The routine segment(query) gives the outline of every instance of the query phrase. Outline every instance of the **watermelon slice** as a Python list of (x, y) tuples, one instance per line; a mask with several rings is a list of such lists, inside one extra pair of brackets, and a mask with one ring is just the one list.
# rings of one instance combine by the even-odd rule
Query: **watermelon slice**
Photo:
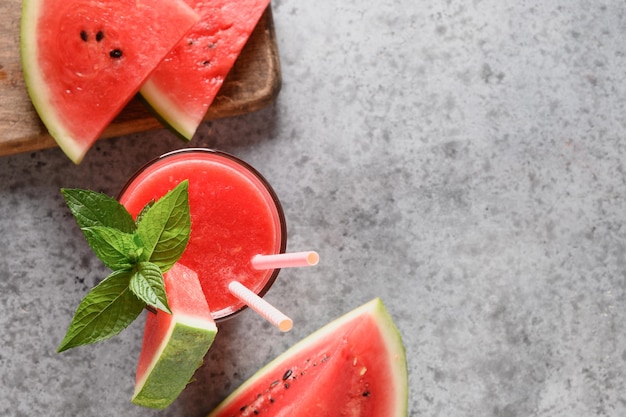
[(163, 58), (198, 20), (199, 16), (185, 3), (179, 0), (102, 0), (98, 1), (80, 0), (24, 0), (22, 7), (21, 32), (21, 53), (25, 82), (32, 101), (40, 117), (51, 135), (71, 160), (79, 164), (87, 151), (113, 119), (138, 91), (145, 80)]
[(263, 13), (269, 5), (270, 0), (187, 0), (188, 4), (202, 16), (202, 20), (193, 27), (160, 64), (141, 89), (141, 94), (163, 122), (184, 139), (190, 140), (192, 138), (228, 74)]
[(250, 416), (261, 415), (270, 417), (285, 416), (305, 416), (328, 417), (349, 416), (372, 417), (406, 417), (408, 410), (408, 377), (405, 353), (400, 336), (391, 318), (380, 299), (375, 299), (338, 319), (304, 339), (264, 367), (226, 398), (208, 417)]
[(216, 324), (213, 320), (196, 273), (180, 264), (175, 264), (164, 276), (165, 286), (169, 305), (172, 311), (171, 315), (161, 311), (147, 314), (142, 348), (137, 367), (135, 392), (131, 402), (142, 406), (162, 409), (171, 404), (183, 390), (189, 382), (212, 343), (217, 332)]

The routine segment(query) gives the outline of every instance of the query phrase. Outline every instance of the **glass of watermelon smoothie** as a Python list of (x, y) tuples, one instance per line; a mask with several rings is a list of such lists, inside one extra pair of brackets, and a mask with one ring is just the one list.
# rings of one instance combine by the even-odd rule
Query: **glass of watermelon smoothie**
[(280, 202), (271, 186), (258, 171), (245, 162), (227, 153), (203, 148), (188, 148), (165, 154), (149, 162), (133, 175), (119, 194), (119, 200), (135, 218), (146, 204), (161, 197), (186, 178), (189, 182), (189, 200), (191, 219), (191, 236), (187, 247), (179, 262), (197, 273), (211, 312), (216, 321), (226, 320), (247, 306), (227, 289), (230, 282), (237, 281), (261, 297), (269, 290), (279, 273), (279, 269), (254, 269), (250, 261), (256, 254), (267, 255), (284, 253), (287, 239), (285, 218)]

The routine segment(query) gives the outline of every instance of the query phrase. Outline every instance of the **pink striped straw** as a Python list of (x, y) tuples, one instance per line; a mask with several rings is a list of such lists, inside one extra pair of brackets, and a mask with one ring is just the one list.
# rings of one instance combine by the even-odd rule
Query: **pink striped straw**
[(236, 281), (230, 282), (228, 287), (231, 293), (249, 307), (260, 315), (277, 328), (283, 332), (290, 331), (293, 325), (292, 320), (265, 300), (249, 289), (242, 284)]
[(297, 252), (267, 255), (255, 255), (251, 260), (253, 268), (258, 270), (269, 269), (277, 269), (289, 267), (300, 267), (316, 265), (319, 261), (319, 256), (317, 252), (311, 251), (304, 252)]

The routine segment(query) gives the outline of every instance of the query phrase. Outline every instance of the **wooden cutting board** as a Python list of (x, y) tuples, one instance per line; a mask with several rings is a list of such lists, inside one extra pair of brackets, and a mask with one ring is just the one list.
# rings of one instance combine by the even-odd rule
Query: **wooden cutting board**
[[(0, 155), (7, 155), (47, 148), (56, 146), (55, 141), (50, 137), (32, 105), (24, 84), (20, 59), (19, 40), (21, 5), (21, 0), (0, 0)], [(258, 110), (271, 103), (279, 92), (281, 85), (281, 73), (271, 9), (269, 6), (260, 20), (206, 115), (206, 120), (234, 116)], [(102, 138), (109, 138), (163, 127), (138, 98), (134, 98), (104, 132)]]

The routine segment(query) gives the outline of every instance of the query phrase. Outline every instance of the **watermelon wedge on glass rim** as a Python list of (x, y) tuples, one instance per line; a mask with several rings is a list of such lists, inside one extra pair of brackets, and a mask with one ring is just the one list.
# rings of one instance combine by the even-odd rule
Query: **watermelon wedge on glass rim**
[(161, 311), (147, 313), (141, 353), (138, 360), (135, 389), (132, 402), (138, 405), (151, 408), (164, 409), (174, 401), (190, 381), (196, 370), (201, 364), (215, 337), (217, 330), (196, 273), (177, 262), (164, 276), (165, 287), (172, 314)]
[(261, 416), (274, 417), (297, 416), (332, 417), (347, 416), (372, 417), (406, 417), (408, 413), (408, 374), (405, 350), (400, 335), (382, 301), (377, 298), (349, 312), (300, 341), (268, 364), (252, 376), (217, 406), (207, 417), (226, 417)]
[(50, 134), (71, 160), (79, 164), (88, 150), (114, 118), (139, 90), (144, 81), (164, 57), (199, 19), (198, 14), (181, 0), (102, 0), (98, 1), (80, 0), (24, 0), (22, 5), (21, 28), (21, 56), (25, 82), (34, 107)]
[(179, 136), (186, 140), (191, 140), (228, 74), (241, 52), (263, 13), (270, 4), (270, 0), (186, 0), (202, 17), (158, 66), (140, 90), (142, 96), (160, 120)]

